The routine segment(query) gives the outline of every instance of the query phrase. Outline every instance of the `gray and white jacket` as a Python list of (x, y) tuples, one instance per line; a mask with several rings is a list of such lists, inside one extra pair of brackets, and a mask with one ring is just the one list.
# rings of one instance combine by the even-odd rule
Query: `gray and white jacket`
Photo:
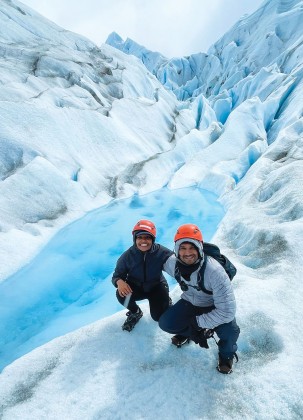
[[(189, 302), (195, 306), (204, 307), (214, 306), (216, 308), (207, 313), (197, 316), (197, 321), (200, 327), (203, 328), (212, 329), (222, 324), (229, 323), (235, 318), (236, 308), (236, 303), (235, 298), (230, 280), (223, 267), (213, 258), (204, 254), (204, 258), (207, 258), (207, 263), (204, 274), (204, 284), (205, 288), (213, 293), (212, 295), (207, 294), (200, 290), (190, 287), (181, 294), (181, 298)], [(173, 278), (175, 273), (175, 267), (177, 260), (176, 255), (171, 255), (164, 265), (163, 270)], [(187, 284), (191, 286), (198, 286), (197, 276), (202, 264), (202, 261), (199, 268), (191, 274), (189, 282), (181, 276), (181, 279)]]

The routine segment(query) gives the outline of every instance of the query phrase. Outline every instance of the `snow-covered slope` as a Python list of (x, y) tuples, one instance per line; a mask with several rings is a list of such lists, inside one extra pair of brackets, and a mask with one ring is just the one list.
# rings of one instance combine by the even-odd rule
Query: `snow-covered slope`
[[(302, 412), (302, 392), (299, 384), (302, 377), (300, 369), (294, 369), (293, 364), (300, 364), (300, 357), (293, 358), (293, 352), (287, 355), (293, 359), (291, 364), (281, 354), (283, 344), (270, 319), (261, 312), (257, 312), (247, 320), (243, 335), (243, 352), (233, 374), (224, 376), (216, 372), (216, 346), (214, 342), (209, 342), (210, 350), (204, 350), (192, 344), (180, 349), (171, 346), (169, 339), (148, 316), (144, 316), (132, 334), (122, 334), (120, 328), (122, 317), (119, 313), (53, 341), (18, 360), (4, 371), (0, 377), (4, 386), (0, 390), (1, 402), (3, 409), (3, 420), (54, 420), (67, 418), (72, 420), (89, 419), (99, 420), (122, 419), (151, 420), (155, 418), (174, 420), (192, 419), (261, 420), (277, 419), (300, 420)], [(148, 313), (148, 308), (145, 304), (142, 309)]]
[[(172, 89), (178, 98), (189, 98), (188, 103), (196, 118), (198, 133), (193, 130), (179, 141), (175, 149), (161, 155), (158, 161), (170, 167), (170, 173), (166, 179), (171, 187), (195, 185), (212, 190), (220, 195), (233, 190), (232, 194), (221, 198), (228, 209), (233, 201), (232, 216), (225, 234), (225, 241), (235, 237), (234, 215), (238, 214), (246, 230), (248, 225), (242, 220), (250, 213), (252, 205), (258, 209), (258, 216), (251, 223), (256, 224), (262, 211), (265, 220), (269, 216), (268, 226), (272, 231), (274, 220), (277, 220), (277, 236), (282, 228), (281, 222), (287, 221), (287, 230), (290, 222), (300, 230), (302, 218), (302, 152), (303, 38), (301, 29), (303, 22), (303, 0), (268, 0), (256, 12), (243, 18), (209, 49), (208, 53), (168, 60), (158, 54), (153, 55), (142, 47), (128, 39), (125, 43), (116, 35), (110, 36), (108, 42), (122, 50), (137, 55), (142, 61), (149, 56), (148, 67), (168, 89)], [(194, 136), (198, 148), (187, 160), (189, 152), (186, 141)], [(255, 245), (257, 233), (254, 228), (249, 235), (236, 235), (242, 246), (244, 236), (253, 238)], [(264, 244), (276, 242), (270, 234)], [(178, 166), (180, 154), (186, 161)], [(232, 241), (232, 247), (241, 247), (237, 241)], [(246, 172), (253, 163), (253, 168)]]
[[(205, 54), (166, 62), (157, 54), (153, 59), (157, 64), (157, 77), (180, 98), (189, 99), (181, 103), (155, 79), (137, 59), (106, 45), (98, 48), (87, 40), (63, 30), (16, 2), (1, 0), (1, 45), (0, 136), (3, 179), (0, 185), (1, 240), (2, 276), (13, 270), (60, 226), (84, 212), (113, 198), (152, 191), (167, 185), (171, 188), (195, 185), (217, 193), (227, 209), (214, 240), (224, 249), (239, 268), (234, 284), (238, 305), (237, 319), (241, 329), (239, 344), (240, 360), (232, 376), (223, 377), (215, 372), (216, 346), (207, 353), (192, 344), (180, 350), (171, 348), (168, 337), (146, 315), (132, 335), (122, 335), (120, 328), (124, 315), (120, 313), (52, 342), (8, 366), (0, 376), (0, 401), (4, 419), (61, 418), (127, 418), (150, 419), (156, 416), (170, 419), (301, 419), (303, 415), (301, 352), (303, 342), (300, 326), (302, 306), (303, 165), (302, 40), (303, 0), (266, 0), (259, 10), (239, 22)], [(174, 289), (173, 298), (178, 299), (178, 290)]]
[[(137, 189), (133, 186), (136, 174), (146, 161), (158, 154), (171, 149), (177, 137), (187, 132), (194, 126), (194, 122), (180, 117), (175, 97), (164, 89), (158, 81), (133, 57), (128, 57), (105, 44), (101, 49), (85, 38), (62, 29), (16, 1), (0, 0), (0, 72), (1, 76), (0, 103), (0, 217), (0, 250), (1, 264), (0, 275), (2, 279), (23, 262), (24, 254), (32, 255), (38, 245), (44, 242), (54, 229), (86, 211), (119, 196), (130, 195)], [(116, 178), (122, 175), (126, 188), (117, 186)]]
[[(114, 198), (149, 192), (167, 185), (171, 188), (196, 185), (220, 195), (233, 189), (249, 168), (267, 148), (267, 140), (271, 126), (281, 128), (281, 119), (274, 121), (283, 103), (299, 81), (294, 75), (264, 70), (244, 82), (251, 86), (249, 95), (242, 95), (235, 106), (231, 105), (236, 95), (232, 90), (206, 99), (202, 93), (191, 101), (179, 103), (173, 94), (168, 91), (132, 56), (128, 56), (107, 45), (98, 48), (88, 40), (60, 28), (19, 3), (1, 0), (1, 90), (0, 94), (1, 184), (1, 216), (0, 255), (7, 262), (1, 265), (0, 277), (4, 279), (36, 251), (56, 229), (85, 212)], [(199, 67), (190, 65), (200, 79), (204, 77)], [(246, 41), (236, 26), (234, 37)], [(224, 66), (220, 70), (221, 79), (226, 77)], [(161, 61), (163, 57), (157, 53), (155, 61)]]
[(106, 41), (106, 44), (110, 45), (123, 52), (127, 54), (133, 55), (139, 58), (151, 73), (156, 74), (158, 69), (161, 65), (166, 65), (168, 59), (158, 52), (154, 52), (149, 50), (143, 46), (128, 38), (125, 42), (116, 32), (112, 32), (108, 37)]

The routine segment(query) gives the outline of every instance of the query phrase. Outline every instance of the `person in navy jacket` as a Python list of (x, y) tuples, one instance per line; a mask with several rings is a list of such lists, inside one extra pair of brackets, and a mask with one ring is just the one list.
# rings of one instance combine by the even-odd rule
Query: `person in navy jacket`
[(117, 262), (115, 270), (112, 278), (112, 282), (117, 289), (116, 295), (119, 302), (128, 309), (127, 318), (122, 327), (123, 330), (131, 331), (142, 316), (143, 314), (137, 302), (144, 299), (148, 299), (150, 308), (150, 313), (153, 320), (158, 321), (160, 317), (169, 306), (169, 290), (167, 282), (162, 272), (164, 264), (173, 253), (171, 250), (159, 244), (155, 243), (156, 235), (156, 228), (153, 222), (146, 220), (139, 220), (134, 227), (132, 232), (133, 238), (133, 245), (121, 255)]

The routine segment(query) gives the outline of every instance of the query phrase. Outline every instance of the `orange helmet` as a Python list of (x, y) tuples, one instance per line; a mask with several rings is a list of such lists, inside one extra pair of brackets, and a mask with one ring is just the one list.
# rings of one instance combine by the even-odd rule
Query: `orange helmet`
[(154, 238), (156, 237), (156, 228), (153, 222), (152, 222), (148, 220), (139, 220), (134, 227), (132, 231), (133, 236), (136, 232), (145, 232), (149, 234)]
[(180, 226), (177, 231), (175, 235), (174, 240), (175, 242), (181, 239), (190, 238), (198, 241), (203, 242), (203, 239), (202, 234), (200, 230), (197, 225), (191, 224), (185, 224), (181, 226)]

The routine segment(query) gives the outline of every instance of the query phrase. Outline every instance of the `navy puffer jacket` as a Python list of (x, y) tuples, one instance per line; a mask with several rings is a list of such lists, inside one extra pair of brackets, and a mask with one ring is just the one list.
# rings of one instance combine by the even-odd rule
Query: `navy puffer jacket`
[(135, 245), (132, 246), (121, 255), (117, 262), (115, 270), (112, 279), (113, 284), (117, 287), (115, 282), (119, 279), (122, 279), (131, 284), (134, 284), (140, 287), (145, 291), (151, 290), (154, 286), (160, 282), (167, 283), (162, 271), (164, 264), (173, 253), (171, 250), (159, 244), (154, 243), (149, 251), (145, 252), (140, 251)]

